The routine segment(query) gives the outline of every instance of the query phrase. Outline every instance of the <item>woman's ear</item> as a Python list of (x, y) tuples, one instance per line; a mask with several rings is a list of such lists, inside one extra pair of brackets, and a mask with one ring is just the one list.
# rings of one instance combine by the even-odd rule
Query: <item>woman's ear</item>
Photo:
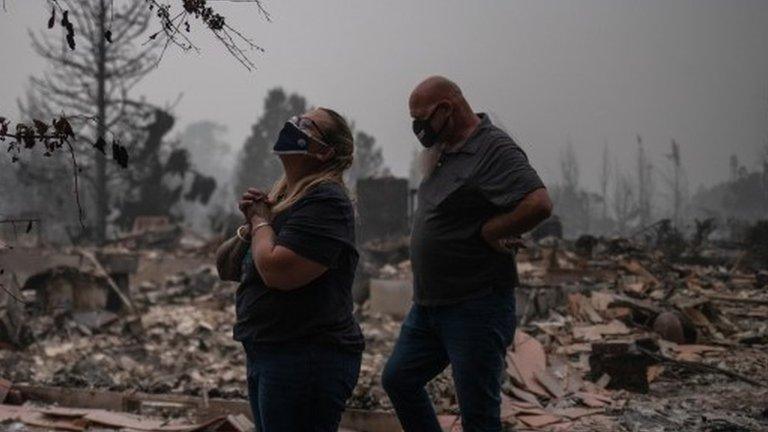
[(335, 154), (335, 149), (331, 147), (321, 147), (317, 153), (313, 153), (315, 157), (322, 162), (326, 162), (333, 158)]

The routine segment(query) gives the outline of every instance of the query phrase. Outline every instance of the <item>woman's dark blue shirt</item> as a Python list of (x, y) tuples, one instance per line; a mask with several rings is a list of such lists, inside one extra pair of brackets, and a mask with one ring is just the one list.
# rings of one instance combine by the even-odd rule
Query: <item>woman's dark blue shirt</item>
[(351, 292), (358, 256), (355, 246), (355, 223), (353, 207), (343, 187), (335, 183), (324, 183), (315, 187), (288, 209), (277, 215), (271, 223), (276, 235), (275, 245), (286, 247), (299, 255), (328, 267), (326, 272), (303, 287), (286, 291), (267, 287), (255, 267), (250, 250), (243, 259), (241, 281), (236, 294), (236, 307), (237, 321), (234, 327), (234, 338), (245, 343), (270, 344), (292, 342), (309, 342), (339, 346), (359, 352), (364, 348), (363, 336), (352, 314), (353, 305)]

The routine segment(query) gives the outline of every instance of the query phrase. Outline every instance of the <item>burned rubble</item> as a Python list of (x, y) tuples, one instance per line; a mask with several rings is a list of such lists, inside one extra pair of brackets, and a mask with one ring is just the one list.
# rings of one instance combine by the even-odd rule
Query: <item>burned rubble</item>
[[(516, 292), (519, 327), (508, 356), (502, 399), (503, 422), (516, 430), (590, 431), (651, 430), (756, 431), (768, 428), (768, 319), (768, 289), (763, 256), (713, 243), (697, 246), (696, 252), (676, 251), (674, 260), (662, 244), (640, 239), (581, 238), (573, 242), (547, 236), (535, 241), (531, 238), (517, 254), (521, 285)], [(246, 398), (244, 351), (232, 338), (234, 284), (218, 281), (208, 245), (198, 245), (198, 253), (149, 250), (67, 251), (79, 260), (46, 258), (53, 266), (36, 273), (27, 272), (23, 284), (1, 294), (0, 370), (9, 387), (29, 385), (164, 395), (169, 394), (238, 400)], [(356, 295), (361, 301), (356, 310), (367, 344), (357, 388), (349, 402), (349, 409), (392, 416), (392, 407), (380, 384), (381, 372), (396, 339), (410, 299), (411, 272), (406, 237), (387, 241), (371, 240), (361, 246), (363, 276)], [(459, 409), (448, 369), (427, 386), (446, 430), (460, 430)], [(8, 322), (21, 323), (24, 331), (11, 338)], [(169, 276), (157, 271), (159, 265), (180, 270)], [(126, 268), (129, 255), (136, 262)]]
[[(766, 427), (765, 406), (768, 371), (768, 290), (764, 287), (765, 264), (761, 256), (727, 245), (699, 241), (690, 243), (668, 233), (669, 226), (661, 223), (649, 239), (600, 239), (589, 236), (570, 243), (549, 235), (532, 242), (517, 255), (523, 285), (516, 290), (519, 328), (509, 356), (502, 410), (506, 422), (519, 428), (541, 428), (553, 430), (674, 430), (690, 426), (692, 430), (761, 430)], [(384, 319), (375, 309), (383, 309), (399, 317), (408, 309), (386, 301), (392, 294), (394, 285), (408, 291), (408, 261), (384, 265), (371, 283), (370, 310), (365, 310), (363, 323), (370, 347), (383, 346), (390, 350), (397, 332), (397, 320)], [(438, 409), (448, 416), (459, 413), (448, 370), (433, 381), (428, 389)], [(377, 376), (362, 375), (360, 384), (377, 389)], [(369, 354), (368, 358), (382, 365), (385, 359)], [(739, 392), (739, 397), (723, 400), (731, 392)], [(359, 387), (354, 395), (368, 394)], [(393, 334), (389, 339), (381, 336), (388, 331)], [(382, 244), (373, 245), (378, 252)]]

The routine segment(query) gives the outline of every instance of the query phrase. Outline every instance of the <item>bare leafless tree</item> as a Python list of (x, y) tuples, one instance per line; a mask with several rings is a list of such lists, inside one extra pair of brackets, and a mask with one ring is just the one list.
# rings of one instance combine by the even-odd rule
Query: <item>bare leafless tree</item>
[(571, 139), (567, 138), (566, 146), (560, 150), (559, 159), (562, 180), (551, 188), (551, 194), (559, 213), (564, 219), (564, 228), (569, 235), (590, 232), (593, 204), (599, 197), (595, 194), (591, 193), (579, 187), (579, 180), (580, 170), (575, 150)]
[(761, 158), (762, 165), (763, 187), (763, 193), (766, 201), (768, 201), (768, 142), (763, 146)]
[(568, 138), (565, 147), (561, 149), (559, 161), (561, 169), (562, 183), (563, 187), (567, 190), (575, 192), (577, 190), (579, 181), (579, 168), (575, 152), (572, 141)]
[[(99, 243), (105, 241), (109, 203), (109, 182), (116, 174), (117, 166), (106, 162), (107, 151), (112, 150), (112, 158), (124, 165), (127, 151), (116, 142), (131, 142), (134, 131), (140, 130), (146, 110), (146, 103), (131, 99), (132, 90), (153, 68), (159, 56), (159, 42), (144, 43), (153, 16), (142, 1), (112, 3), (108, 0), (60, 1), (60, 7), (66, 8), (68, 20), (79, 29), (76, 38), (78, 49), (73, 50), (63, 49), (60, 37), (50, 32), (30, 33), (34, 50), (50, 64), (44, 75), (31, 78), (27, 100), (19, 103), (23, 113), (30, 117), (50, 118), (59, 113), (80, 113), (81, 118), (71, 122), (77, 131), (78, 139), (76, 143), (84, 185), (91, 191), (95, 201), (94, 238)], [(106, 149), (108, 140), (114, 142), (111, 149)]]
[(685, 192), (684, 175), (679, 144), (672, 138), (670, 154), (666, 155), (672, 165), (671, 170), (671, 174), (664, 176), (669, 190), (672, 203), (672, 220), (673, 224), (676, 228), (680, 228), (681, 218), (681, 214)]
[(630, 221), (635, 215), (638, 209), (637, 201), (634, 195), (634, 187), (630, 178), (626, 175), (621, 173), (620, 169), (615, 169), (616, 173), (613, 192), (612, 201), (613, 212), (616, 219), (616, 225), (618, 233), (623, 235), (626, 234)]
[(600, 178), (600, 183), (601, 197), (603, 202), (602, 219), (604, 223), (608, 220), (608, 187), (612, 173), (611, 172), (611, 167), (609, 159), (610, 155), (609, 154), (608, 143), (605, 139), (602, 155)]
[(638, 134), (636, 137), (638, 146), (637, 155), (637, 170), (638, 192), (637, 200), (638, 204), (638, 209), (641, 227), (647, 226), (651, 223), (651, 219), (653, 215), (652, 200), (654, 186), (652, 174), (653, 170), (652, 164), (649, 161), (644, 149), (642, 137)]

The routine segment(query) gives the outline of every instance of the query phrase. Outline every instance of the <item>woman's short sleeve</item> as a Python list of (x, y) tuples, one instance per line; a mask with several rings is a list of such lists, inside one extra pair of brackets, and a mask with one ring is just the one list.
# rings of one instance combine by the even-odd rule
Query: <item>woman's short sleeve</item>
[(336, 267), (340, 258), (349, 247), (354, 247), (354, 216), (350, 201), (342, 191), (335, 188), (321, 185), (310, 192), (296, 203), (290, 210), (277, 235), (276, 244), (287, 248), (299, 255), (330, 268)]

